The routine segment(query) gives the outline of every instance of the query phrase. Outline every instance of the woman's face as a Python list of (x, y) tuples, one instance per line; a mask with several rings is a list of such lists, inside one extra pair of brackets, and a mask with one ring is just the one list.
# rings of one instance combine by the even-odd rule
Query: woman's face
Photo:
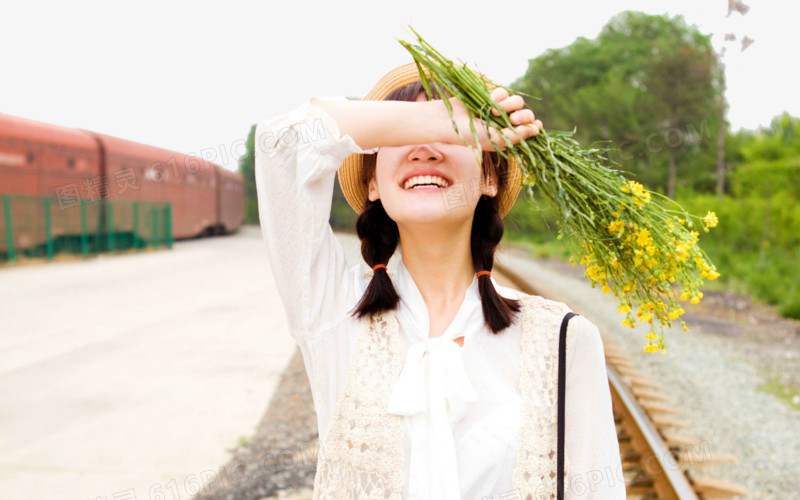
[[(396, 223), (449, 221), (471, 219), (481, 194), (494, 196), (498, 193), (494, 183), (486, 184), (483, 179), (482, 168), (469, 148), (463, 145), (438, 142), (433, 143), (393, 147), (381, 147), (377, 154), (375, 173), (369, 184), (369, 199), (373, 201), (380, 199), (386, 212)], [(445, 180), (447, 187), (425, 186), (414, 188), (406, 188), (405, 183), (418, 175), (436, 176)], [(425, 94), (421, 93), (416, 101), (426, 101)], [(423, 183), (438, 179), (418, 179)]]

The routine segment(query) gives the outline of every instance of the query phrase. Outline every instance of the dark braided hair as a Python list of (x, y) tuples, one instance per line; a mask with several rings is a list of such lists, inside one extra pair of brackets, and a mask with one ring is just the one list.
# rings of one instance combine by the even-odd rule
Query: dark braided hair
[[(361, 242), (361, 255), (371, 268), (378, 264), (386, 264), (394, 253), (399, 241), (399, 232), (396, 224), (387, 214), (380, 199), (373, 201), (366, 199), (363, 211), (356, 221), (356, 230)], [(471, 233), (471, 252), (475, 271), (492, 271), (495, 250), (504, 232), (503, 221), (499, 214), (499, 198), (482, 195), (475, 209)], [(519, 300), (503, 297), (497, 292), (489, 275), (483, 275), (478, 278), (478, 283), (485, 323), (493, 333), (499, 333), (514, 322), (521, 307)], [(396, 309), (400, 299), (385, 268), (377, 268), (367, 288), (351, 314), (360, 318), (383, 311)], [(499, 184), (498, 194), (505, 185), (508, 162), (495, 152), (483, 151), (483, 177), (487, 180), (494, 171)], [(405, 101), (415, 101), (424, 88), (418, 81), (390, 92), (384, 100)], [(361, 181), (367, 184), (375, 174), (377, 153), (365, 155)], [(434, 99), (439, 99), (433, 88)]]
[[(373, 202), (367, 199), (364, 210), (356, 220), (356, 230), (361, 242), (361, 253), (365, 261), (372, 267), (378, 264), (386, 264), (394, 253), (399, 240), (399, 233), (397, 225), (387, 214), (380, 199)], [(385, 268), (379, 268), (374, 271), (373, 276), (361, 299), (356, 307), (358, 318), (385, 310), (394, 310), (399, 302), (399, 297)]]

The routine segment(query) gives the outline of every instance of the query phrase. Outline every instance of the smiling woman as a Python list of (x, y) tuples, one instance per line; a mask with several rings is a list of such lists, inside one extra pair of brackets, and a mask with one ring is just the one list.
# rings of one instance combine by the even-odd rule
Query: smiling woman
[[(491, 271), (494, 251), (503, 232), (502, 221), (498, 215), (498, 191), (505, 190), (509, 164), (494, 151), (484, 151), (480, 164), (471, 150), (457, 137), (453, 139), (452, 124), (442, 124), (445, 140), (423, 144), (380, 147), (377, 153), (364, 155), (360, 178), (368, 187), (368, 195), (357, 223), (357, 230), (362, 241), (362, 253), (369, 266), (389, 262), (376, 259), (380, 255), (391, 255), (394, 249), (377, 249), (381, 245), (402, 244), (404, 265), (419, 271), (417, 281), (428, 304), (432, 305), (430, 338), (439, 336), (452, 319), (460, 304), (463, 290), (477, 271)], [(480, 293), (484, 299), (486, 321), (495, 333), (511, 324), (513, 314), (519, 311), (518, 301), (499, 296), (488, 277), (479, 281)], [(378, 273), (355, 309), (359, 316), (395, 308), (398, 298), (386, 273)], [(427, 102), (422, 83), (418, 80), (411, 84), (395, 89), (387, 94), (383, 101)], [(531, 121), (520, 132), (528, 137), (538, 132), (532, 111), (524, 110)], [(455, 290), (433, 286), (436, 282), (455, 283)], [(508, 99), (509, 113), (522, 105)], [(459, 286), (456, 273), (463, 270), (463, 284)], [(461, 198), (464, 203), (447, 203), (453, 197)], [(445, 109), (443, 103), (434, 101), (441, 114)], [(514, 185), (508, 195), (515, 195), (519, 185)], [(444, 275), (442, 270), (452, 270), (454, 274)], [(501, 89), (496, 95), (508, 98)], [(375, 226), (383, 227), (383, 231), (374, 231)]]
[[(491, 277), (495, 250), (503, 234), (503, 220), (520, 192), (521, 176), (513, 157), (508, 164), (492, 149), (503, 133), (513, 144), (538, 133), (541, 125), (519, 97), (497, 88), (491, 95), (509, 116), (514, 129), (495, 130), (476, 120), (483, 156), (475, 157), (467, 114), (458, 100), (448, 98), (459, 132), (454, 128), (445, 101), (423, 93), (414, 63), (390, 71), (362, 101), (314, 97), (293, 111), (258, 124), (255, 143), (283, 128), (298, 128), (310, 120), (321, 120), (325, 131), (317, 140), (256, 151), (256, 177), (261, 225), (276, 282), (292, 332), (304, 356), (318, 418), (320, 444), (314, 498), (413, 499), (505, 498), (521, 493), (520, 498), (554, 497), (565, 482), (557, 479), (557, 380), (559, 328), (569, 309), (564, 305), (501, 286)], [(577, 488), (582, 498), (622, 499), (625, 491), (601, 340), (595, 325), (580, 316), (568, 322), (566, 349), (566, 439), (563, 459), (564, 477), (579, 478), (593, 471), (612, 471), (589, 492)], [(349, 267), (340, 243), (328, 226), (334, 178), (337, 170), (346, 200), (359, 215), (356, 225), (363, 259), (373, 271), (365, 273), (361, 263)], [(387, 266), (399, 247), (400, 255), (393, 274)]]

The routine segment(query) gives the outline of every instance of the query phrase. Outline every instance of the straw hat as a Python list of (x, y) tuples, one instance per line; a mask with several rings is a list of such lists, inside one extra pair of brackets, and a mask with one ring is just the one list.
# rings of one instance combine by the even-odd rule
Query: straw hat
[[(360, 173), (363, 167), (363, 155), (354, 153), (345, 160), (338, 170), (339, 182), (344, 195), (349, 205), (359, 214), (363, 211), (364, 204), (368, 197), (368, 186), (362, 182)], [(414, 61), (396, 68), (386, 74), (362, 100), (382, 100), (393, 90), (404, 87), (419, 80), (419, 71)], [(522, 171), (513, 157), (509, 156), (509, 162), (506, 184), (499, 193), (499, 214), (502, 218), (507, 214), (515, 202), (521, 187)], [(424, 70), (426, 75), (428, 70)]]

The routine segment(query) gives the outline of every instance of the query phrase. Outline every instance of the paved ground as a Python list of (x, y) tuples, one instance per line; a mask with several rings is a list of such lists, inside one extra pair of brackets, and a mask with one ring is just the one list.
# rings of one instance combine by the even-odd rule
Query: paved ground
[(233, 236), (175, 243), (173, 250), (1, 269), (0, 283), (0, 499), (179, 499), (189, 498), (228, 459), (240, 436), (249, 436), (265, 412), (276, 384), (295, 350), (272, 279), (258, 227), (249, 226)]

